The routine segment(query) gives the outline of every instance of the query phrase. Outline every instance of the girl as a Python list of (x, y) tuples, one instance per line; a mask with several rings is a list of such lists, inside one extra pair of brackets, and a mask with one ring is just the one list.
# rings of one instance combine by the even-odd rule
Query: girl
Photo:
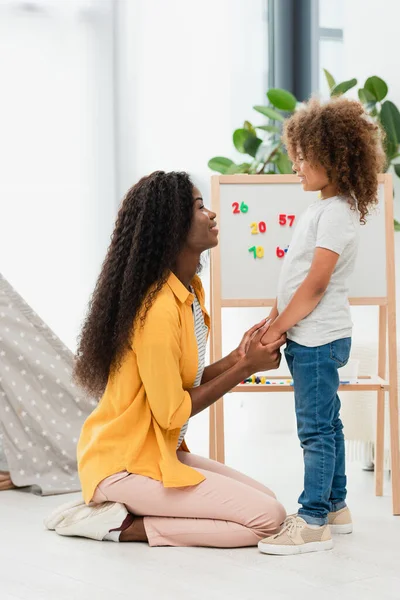
[(282, 506), (267, 487), (217, 462), (189, 454), (184, 439), (190, 418), (207, 408), (246, 377), (260, 369), (276, 369), (280, 361), (279, 347), (285, 342), (284, 334), (264, 347), (260, 340), (268, 327), (263, 321), (246, 333), (238, 349), (222, 360), (204, 368), (205, 349), (209, 326), (200, 279), (196, 275), (202, 253), (217, 245), (219, 236), (214, 213), (205, 208), (200, 192), (195, 188), (187, 174), (156, 172), (142, 180), (129, 191), (121, 207), (110, 247), (96, 287), (81, 338), (76, 367), (77, 380), (93, 395), (103, 394), (99, 405), (85, 422), (78, 447), (78, 463), (84, 499), (89, 506), (80, 503), (58, 509), (45, 523), (61, 535), (76, 535), (101, 540), (147, 542), (152, 546), (202, 546), (235, 547), (256, 545), (261, 538), (278, 530), (286, 515)]
[(329, 524), (334, 532), (349, 534), (352, 530), (351, 516), (346, 504), (345, 449), (342, 423), (340, 419), (339, 380), (338, 369), (348, 361), (351, 345), (352, 324), (348, 299), (348, 282), (354, 268), (357, 252), (360, 223), (365, 224), (369, 210), (377, 204), (377, 176), (385, 165), (379, 126), (372, 123), (359, 102), (338, 98), (323, 105), (313, 99), (289, 119), (285, 127), (284, 138), (293, 166), (305, 191), (320, 192), (320, 198), (312, 203), (299, 221), (281, 272), (276, 303), (270, 315), (273, 323), (263, 339), (263, 343), (270, 343), (287, 331), (288, 340), (285, 355), (293, 379), (298, 433), (304, 456), (304, 489), (299, 499), (300, 508), (297, 515), (289, 517), (278, 534), (259, 543), (261, 552), (273, 554), (292, 554), (329, 549), (333, 546)]

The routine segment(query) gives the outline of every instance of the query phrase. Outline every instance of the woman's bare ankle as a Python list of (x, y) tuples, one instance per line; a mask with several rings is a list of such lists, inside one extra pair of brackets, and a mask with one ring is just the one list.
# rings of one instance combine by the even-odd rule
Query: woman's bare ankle
[(119, 540), (121, 542), (147, 542), (148, 540), (146, 532), (144, 525), (144, 521), (143, 517), (137, 517), (128, 528), (121, 532)]

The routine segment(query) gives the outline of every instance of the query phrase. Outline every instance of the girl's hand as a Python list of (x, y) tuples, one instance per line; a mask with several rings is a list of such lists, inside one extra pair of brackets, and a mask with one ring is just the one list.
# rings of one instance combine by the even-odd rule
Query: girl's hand
[(282, 335), (279, 331), (274, 325), (274, 323), (273, 323), (262, 337), (261, 342), (262, 344), (266, 345), (275, 341), (279, 339)]
[(260, 341), (269, 329), (269, 323), (267, 323), (258, 330), (253, 336), (249, 343), (246, 355), (243, 359), (247, 364), (251, 373), (254, 373), (258, 371), (273, 370), (279, 367), (281, 359), (281, 354), (279, 349), (286, 341), (286, 335), (283, 335), (271, 343), (264, 344)]

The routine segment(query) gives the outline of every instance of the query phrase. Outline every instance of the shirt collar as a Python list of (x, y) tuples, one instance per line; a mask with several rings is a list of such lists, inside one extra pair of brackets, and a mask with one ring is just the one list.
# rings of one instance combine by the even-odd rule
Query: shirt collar
[[(182, 304), (185, 303), (192, 304), (194, 299), (193, 295), (183, 284), (176, 276), (172, 271), (168, 278), (167, 283), (170, 288), (174, 294)], [(196, 293), (201, 285), (199, 277), (196, 274), (191, 283), (191, 285)]]

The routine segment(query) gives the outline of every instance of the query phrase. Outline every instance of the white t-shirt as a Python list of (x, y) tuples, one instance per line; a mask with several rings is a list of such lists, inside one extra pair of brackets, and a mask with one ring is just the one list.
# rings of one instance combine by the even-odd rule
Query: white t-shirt
[(313, 260), (315, 249), (319, 247), (331, 250), (340, 255), (325, 293), (318, 305), (309, 315), (288, 331), (288, 339), (305, 346), (312, 347), (326, 344), (338, 339), (350, 337), (352, 332), (352, 323), (348, 298), (349, 278), (353, 272), (358, 249), (360, 218), (359, 212), (350, 206), (348, 199), (336, 196), (325, 200), (318, 200), (311, 204), (299, 220), (283, 264), (278, 285), (277, 301), (279, 314), (286, 308), (294, 294), (307, 276)]

